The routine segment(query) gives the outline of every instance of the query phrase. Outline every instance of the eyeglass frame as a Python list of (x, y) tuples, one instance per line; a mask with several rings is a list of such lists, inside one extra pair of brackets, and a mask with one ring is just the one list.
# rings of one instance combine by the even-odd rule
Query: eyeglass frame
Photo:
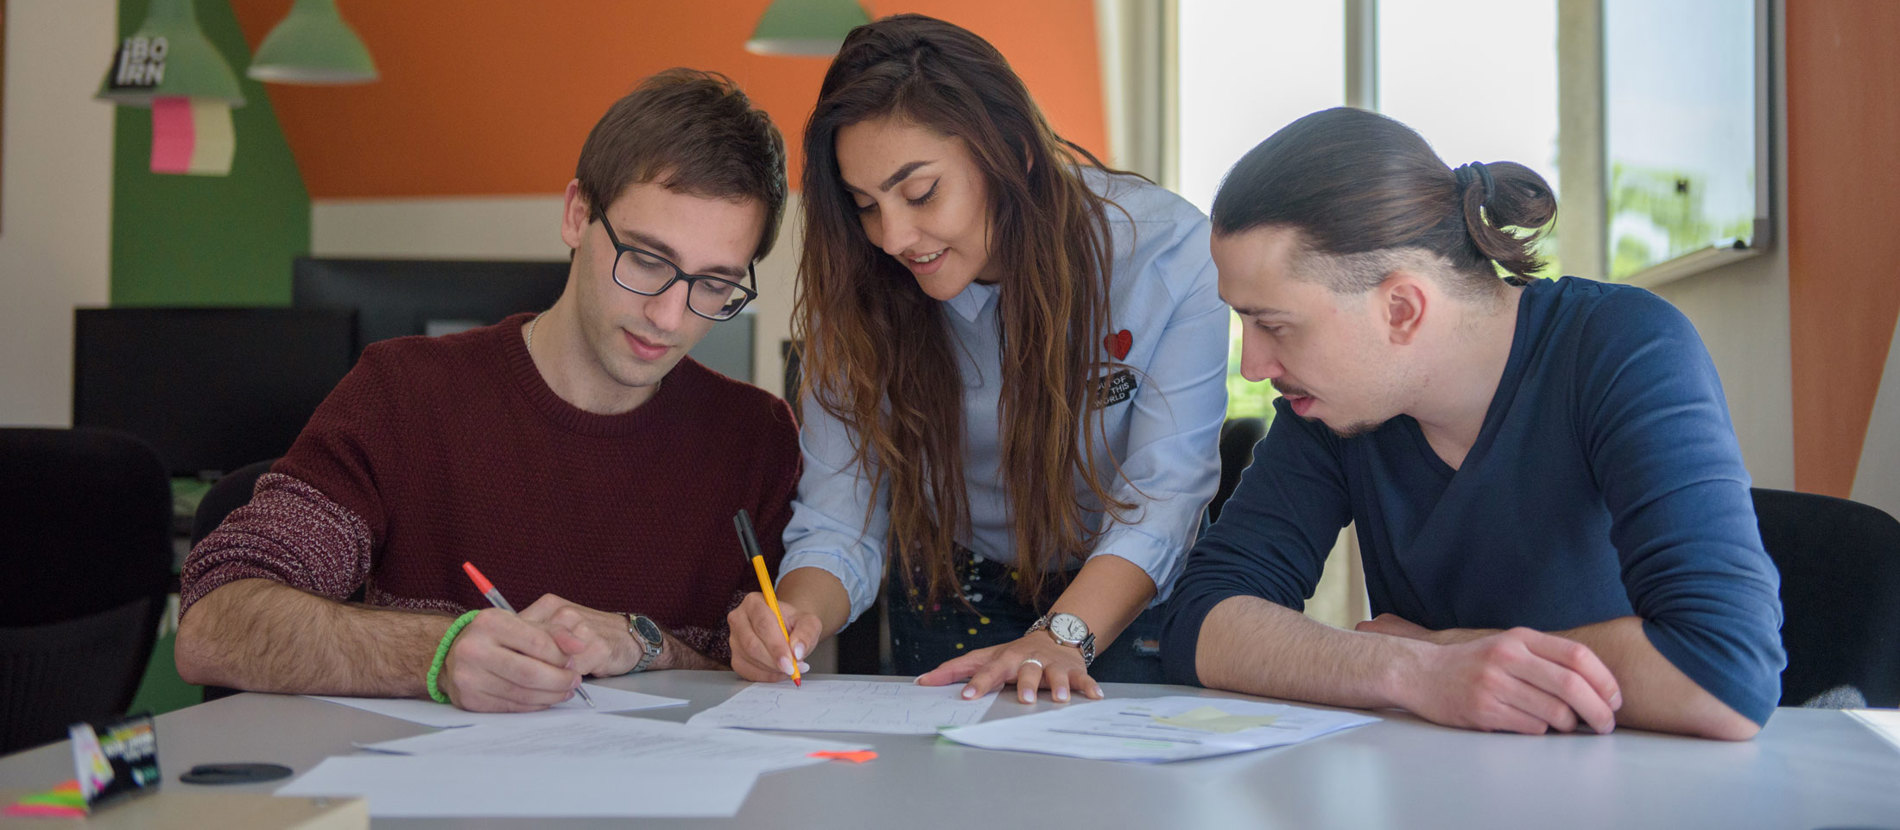
[[(595, 213), (616, 252), (610, 271), (610, 278), (618, 287), (641, 296), (654, 297), (664, 295), (675, 283), (685, 280), (688, 285), (687, 309), (697, 316), (716, 322), (733, 319), (748, 304), (757, 298), (755, 265), (749, 261), (746, 266), (747, 277), (754, 287), (748, 287), (726, 278), (710, 275), (689, 274), (668, 258), (646, 249), (625, 244), (619, 241), (603, 211), (597, 209)], [(633, 288), (618, 278), (618, 263), (625, 253), (632, 253), (655, 260), (671, 268), (675, 273), (656, 290), (649, 292)], [(742, 293), (743, 298), (732, 312), (724, 317), (715, 317), (704, 313), (693, 307), (690, 298), (692, 289), (702, 280), (709, 280), (730, 286)]]

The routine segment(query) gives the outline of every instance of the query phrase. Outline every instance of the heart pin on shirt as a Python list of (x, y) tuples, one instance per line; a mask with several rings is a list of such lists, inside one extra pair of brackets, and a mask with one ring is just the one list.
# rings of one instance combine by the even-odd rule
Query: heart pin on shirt
[(1125, 359), (1132, 345), (1132, 333), (1125, 328), (1119, 331), (1105, 336), (1103, 341), (1106, 349), (1118, 360)]

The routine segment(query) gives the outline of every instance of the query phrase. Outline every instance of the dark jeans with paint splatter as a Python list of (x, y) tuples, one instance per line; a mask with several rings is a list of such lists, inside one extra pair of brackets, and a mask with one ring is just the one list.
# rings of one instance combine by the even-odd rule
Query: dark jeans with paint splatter
[[(1018, 640), (1060, 594), (1067, 580), (1053, 581), (1033, 608), (1017, 600), (1014, 568), (959, 548), (960, 588), (971, 607), (948, 601), (933, 608), (911, 595), (907, 582), (893, 574), (886, 593), (894, 668), (898, 674), (914, 676), (928, 671), (948, 660), (973, 650)], [(1099, 649), (1089, 675), (1100, 682), (1164, 683), (1158, 648), (1161, 625), (1160, 609), (1146, 609), (1105, 649)]]

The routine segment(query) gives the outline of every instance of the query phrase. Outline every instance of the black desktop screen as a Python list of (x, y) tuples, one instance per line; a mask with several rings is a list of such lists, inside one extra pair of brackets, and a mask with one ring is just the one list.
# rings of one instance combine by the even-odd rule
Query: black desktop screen
[[(447, 334), (497, 322), (516, 313), (549, 309), (562, 294), (571, 267), (568, 261), (512, 261), (325, 258), (302, 257), (293, 264), (292, 305), (298, 308), (345, 308), (357, 311), (357, 356), (370, 343), (399, 336)], [(690, 353), (696, 360), (731, 377), (751, 383), (753, 376), (754, 319), (750, 308), (736, 318), (715, 324)]]
[(443, 334), (494, 323), (514, 313), (546, 310), (559, 298), (569, 273), (569, 262), (363, 259), (301, 257), (293, 263), (292, 306), (299, 308), (343, 308), (357, 311), (357, 355), (370, 343), (399, 336)]
[(352, 365), (355, 334), (353, 311), (272, 308), (115, 308), (75, 310), (74, 425), (112, 428), (131, 433), (151, 444), (175, 476), (222, 472), (284, 454), (317, 407)]

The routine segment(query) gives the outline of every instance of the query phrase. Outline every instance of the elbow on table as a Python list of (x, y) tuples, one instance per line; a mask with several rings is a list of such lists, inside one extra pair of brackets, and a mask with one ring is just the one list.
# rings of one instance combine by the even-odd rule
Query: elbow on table
[(1698, 696), (1704, 698), (1693, 702), (1684, 701), (1680, 705), (1629, 717), (1627, 725), (1636, 728), (1706, 739), (1739, 742), (1753, 739), (1760, 731), (1762, 726), (1706, 692), (1701, 692)]
[(208, 635), (213, 625), (207, 618), (211, 609), (194, 606), (191, 614), (184, 615), (180, 621), (174, 647), (174, 662), (180, 679), (192, 685), (230, 685), (230, 679)]
[(1719, 703), (1714, 707), (1717, 711), (1704, 713), (1689, 724), (1683, 733), (1703, 738), (1736, 742), (1752, 740), (1760, 733), (1761, 725)]

